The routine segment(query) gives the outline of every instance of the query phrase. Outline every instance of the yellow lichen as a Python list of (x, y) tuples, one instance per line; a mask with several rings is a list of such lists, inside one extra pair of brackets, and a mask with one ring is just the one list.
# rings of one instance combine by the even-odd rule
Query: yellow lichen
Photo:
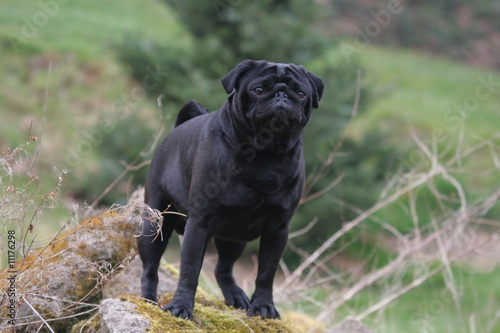
[(109, 210), (100, 215), (90, 217), (84, 220), (79, 223), (79, 227), (92, 228), (100, 227), (104, 225), (104, 219), (109, 218), (114, 218), (119, 217), (120, 214), (118, 212), (111, 210)]
[[(263, 319), (259, 317), (250, 317), (246, 315), (245, 311), (226, 306), (223, 301), (213, 296), (209, 296), (205, 293), (197, 293), (193, 315), (193, 321), (184, 320), (174, 317), (168, 312), (162, 311), (160, 307), (146, 302), (142, 299), (135, 296), (125, 296), (122, 298), (137, 305), (137, 311), (151, 322), (152, 328), (151, 332), (215, 332), (240, 333), (244, 332), (267, 333), (296, 333), (301, 332), (295, 329), (293, 323), (286, 319), (279, 320)], [(172, 298), (174, 294), (170, 293), (160, 297), (160, 303), (162, 306), (168, 303)]]
[(84, 257), (88, 257), (89, 255), (88, 251), (86, 250), (87, 248), (87, 244), (83, 242), (80, 242), (78, 246), (78, 254), (79, 254)]
[(283, 314), (283, 317), (287, 319), (288, 321), (292, 322), (299, 332), (320, 333), (326, 331), (326, 327), (321, 323), (314, 320), (314, 319), (307, 315), (295, 312), (288, 312)]

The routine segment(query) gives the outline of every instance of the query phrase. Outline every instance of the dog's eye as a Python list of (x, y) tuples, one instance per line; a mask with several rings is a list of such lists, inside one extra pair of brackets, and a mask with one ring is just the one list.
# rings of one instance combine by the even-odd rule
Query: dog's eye
[(298, 99), (303, 99), (307, 96), (306, 95), (304, 92), (300, 91), (296, 93), (298, 94), (296, 95), (300, 98)]
[(264, 91), (265, 90), (261, 87), (257, 87), (253, 89), (253, 92), (257, 95), (262, 95)]

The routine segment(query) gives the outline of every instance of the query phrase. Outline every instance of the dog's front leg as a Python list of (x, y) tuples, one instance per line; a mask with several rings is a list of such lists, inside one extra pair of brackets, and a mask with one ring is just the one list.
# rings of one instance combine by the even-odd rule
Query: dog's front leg
[(273, 300), (273, 283), (275, 274), (280, 260), (286, 247), (288, 236), (288, 222), (284, 225), (261, 236), (260, 243), (258, 265), (258, 273), (256, 281), (256, 288), (250, 302), (250, 307), (248, 311), (248, 315), (253, 316), (260, 316), (263, 318), (280, 318), (280, 314), (275, 307)]
[(194, 300), (200, 272), (206, 248), (210, 235), (207, 229), (200, 224), (201, 220), (197, 219), (189, 218), (186, 225), (181, 251), (180, 276), (176, 292), (173, 299), (163, 310), (168, 310), (176, 317), (192, 319), (192, 315), (194, 304)]

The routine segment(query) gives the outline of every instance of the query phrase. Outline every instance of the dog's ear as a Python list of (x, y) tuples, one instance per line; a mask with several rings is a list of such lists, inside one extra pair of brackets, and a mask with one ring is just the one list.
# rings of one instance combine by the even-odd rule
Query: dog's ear
[(319, 101), (321, 98), (323, 94), (324, 88), (324, 84), (322, 79), (315, 75), (309, 72), (307, 72), (308, 77), (311, 84), (313, 88), (312, 104), (313, 108), (317, 109), (319, 105)]
[(227, 93), (229, 94), (238, 87), (239, 80), (245, 72), (254, 67), (256, 61), (247, 59), (241, 62), (232, 70), (221, 79), (222, 84)]

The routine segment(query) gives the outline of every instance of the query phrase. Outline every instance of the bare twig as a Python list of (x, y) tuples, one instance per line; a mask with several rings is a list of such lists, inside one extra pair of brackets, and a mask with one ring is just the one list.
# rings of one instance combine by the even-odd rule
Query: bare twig
[(22, 297), (24, 302), (28, 305), (28, 306), (36, 315), (40, 319), (50, 332), (54, 333), (54, 331), (51, 327), (39, 313), (28, 301), (25, 297)]
[(32, 174), (33, 173), (34, 167), (39, 155), (42, 143), (43, 133), (45, 128), (46, 114), (48, 98), (48, 93), (52, 70), (52, 62), (49, 63), (47, 79), (45, 84), (44, 97), (44, 103), (42, 109), (41, 128), (40, 133), (37, 139), (39, 142), (37, 146), (30, 170)]
[[(448, 223), (444, 223), (442, 228), (434, 232), (416, 244), (403, 248), (397, 258), (385, 266), (365, 276), (357, 283), (339, 297), (326, 309), (318, 316), (318, 320), (324, 320), (330, 316), (336, 309), (352, 298), (362, 290), (371, 285), (375, 282), (386, 276), (405, 263), (406, 258), (415, 253), (423, 249), (447, 232), (456, 228), (457, 225), (462, 226), (468, 223), (471, 218), (486, 207), (489, 207), (500, 199), (500, 190), (497, 190), (478, 206), (470, 209), (465, 216), (460, 213), (458, 217), (454, 216), (449, 219)], [(444, 263), (441, 270), (449, 266), (449, 263)]]
[(321, 191), (311, 195), (309, 194), (315, 184), (326, 176), (327, 171), (332, 164), (336, 155), (343, 144), (352, 126), (354, 120), (357, 115), (359, 108), (359, 103), (361, 96), (361, 72), (359, 69), (356, 74), (356, 87), (355, 96), (349, 123), (345, 126), (339, 139), (336, 144), (330, 152), (325, 160), (316, 172), (313, 172), (308, 179), (301, 204), (311, 200), (327, 192), (336, 185), (343, 179), (344, 175), (341, 175), (329, 185), (321, 190)]
[[(439, 253), (441, 262), (440, 266), (429, 271), (417, 272), (418, 267), (415, 268), (416, 279), (407, 285), (396, 285), (392, 279), (392, 290), (390, 294), (357, 315), (358, 320), (384, 308), (388, 304), (410, 290), (417, 287), (434, 275), (446, 271), (445, 282), (455, 300), (459, 297), (450, 265), (472, 251), (477, 254), (484, 243), (470, 242), (471, 246), (464, 250), (455, 248), (458, 242), (469, 241), (466, 237), (475, 237), (465, 233), (467, 224), (486, 224), (497, 227), (499, 222), (480, 218), (500, 199), (500, 190), (497, 190), (474, 204), (469, 203), (464, 186), (454, 174), (460, 172), (465, 159), (470, 157), (482, 150), (489, 150), (494, 166), (494, 170), (498, 170), (500, 163), (496, 160), (497, 150), (496, 140), (500, 139), (500, 132), (489, 139), (457, 153), (445, 162), (440, 161), (440, 157), (435, 146), (432, 151), (414, 134), (414, 141), (430, 162), (424, 165), (430, 168), (426, 171), (422, 172), (422, 166), (407, 173), (394, 178), (391, 186), (386, 189), (381, 199), (369, 209), (364, 211), (337, 198), (329, 198), (359, 214), (359, 216), (347, 223), (329, 238), (310, 255), (295, 249), (304, 260), (295, 271), (286, 273), (283, 283), (276, 288), (280, 293), (297, 297), (303, 297), (302, 292), (313, 286), (322, 279), (318, 271), (324, 262), (327, 252), (336, 241), (368, 219), (380, 224), (397, 238), (400, 248), (399, 255), (388, 264), (364, 276), (341, 293), (333, 293), (330, 304), (318, 304), (323, 310), (318, 319), (323, 320), (330, 318), (340, 306), (347, 306), (346, 302), (366, 288), (383, 279), (400, 274), (411, 264), (410, 258), (416, 258), (430, 249)], [(408, 198), (409, 213), (414, 225), (413, 234), (403, 234), (397, 229), (373, 214), (393, 204), (401, 205), (404, 197)], [(431, 215), (430, 224), (422, 227), (418, 210), (419, 190), (428, 188), (438, 204), (442, 215), (441, 219)], [(441, 193), (437, 184), (444, 180), (454, 188), (452, 195)], [(448, 203), (453, 205), (450, 210)], [(458, 209), (453, 208), (459, 203)], [(323, 279), (328, 280), (328, 276)]]
[(146, 161), (138, 163), (144, 156), (147, 156), (153, 152), (164, 131), (164, 123), (161, 110), (162, 105), (161, 100), (163, 97), (163, 95), (159, 95), (157, 99), (158, 106), (160, 115), (160, 124), (159, 128), (155, 134), (154, 139), (152, 143), (145, 146), (136, 156), (131, 163), (125, 165), (125, 168), (107, 188), (91, 203), (90, 207), (95, 208), (104, 197), (121, 182), (121, 181), (130, 171), (134, 171), (139, 169), (150, 164), (150, 161)]
[(349, 132), (354, 120), (357, 115), (359, 108), (359, 104), (361, 96), (361, 85), (362, 79), (361, 74), (361, 70), (357, 70), (356, 75), (356, 81), (355, 96), (351, 114), (351, 117), (349, 122), (343, 131), (341, 136), (333, 150), (334, 151), (338, 151), (342, 145)]
[(448, 268), (450, 263), (457, 261), (462, 258), (471, 253), (491, 242), (499, 238), (495, 236), (491, 236), (480, 244), (460, 252), (460, 253), (455, 255), (452, 259), (440, 265), (434, 269), (425, 274), (420, 276), (405, 286), (397, 290), (391, 294), (385, 297), (375, 304), (372, 305), (367, 309), (361, 313), (356, 316), (356, 319), (362, 320), (371, 314), (383, 308), (396, 299), (422, 284), (430, 278), (440, 272)]
[(382, 201), (378, 202), (373, 206), (361, 214), (353, 220), (347, 223), (337, 232), (329, 238), (306, 260), (288, 277), (285, 280), (280, 286), (280, 288), (285, 289), (287, 288), (300, 277), (303, 272), (309, 267), (341, 237), (364, 221), (374, 213), (392, 203), (410, 191), (425, 183), (425, 182), (439, 174), (439, 170), (432, 170), (427, 173), (403, 188), (397, 191)]
[[(447, 278), (445, 278), (445, 283), (449, 291), (452, 293), (454, 300), (458, 300), (458, 291), (456, 290), (453, 272), (451, 271), (450, 261), (447, 249), (446, 249), (441, 235), (437, 235), (436, 239), (441, 259), (443, 268), (445, 270)], [(431, 219), (431, 222), (436, 231), (439, 231), (439, 227), (434, 219)]]
[(164, 133), (166, 120), (170, 119), (170, 114), (164, 117), (164, 113), (162, 111), (162, 100), (164, 96), (165, 95), (161, 94), (157, 97), (157, 101), (158, 111), (159, 117), (158, 117), (160, 125), (154, 137), (154, 139), (151, 145), (149, 150), (143, 152), (143, 156), (149, 156), (153, 153)]
[(329, 184), (316, 192), (303, 197), (301, 199), (299, 204), (301, 205), (322, 196), (327, 193), (334, 187), (340, 183), (345, 177), (345, 174), (341, 174)]
[(316, 225), (319, 220), (317, 217), (315, 218), (314, 218), (303, 228), (290, 233), (289, 232), (288, 239), (292, 239), (307, 233), (309, 231)]

